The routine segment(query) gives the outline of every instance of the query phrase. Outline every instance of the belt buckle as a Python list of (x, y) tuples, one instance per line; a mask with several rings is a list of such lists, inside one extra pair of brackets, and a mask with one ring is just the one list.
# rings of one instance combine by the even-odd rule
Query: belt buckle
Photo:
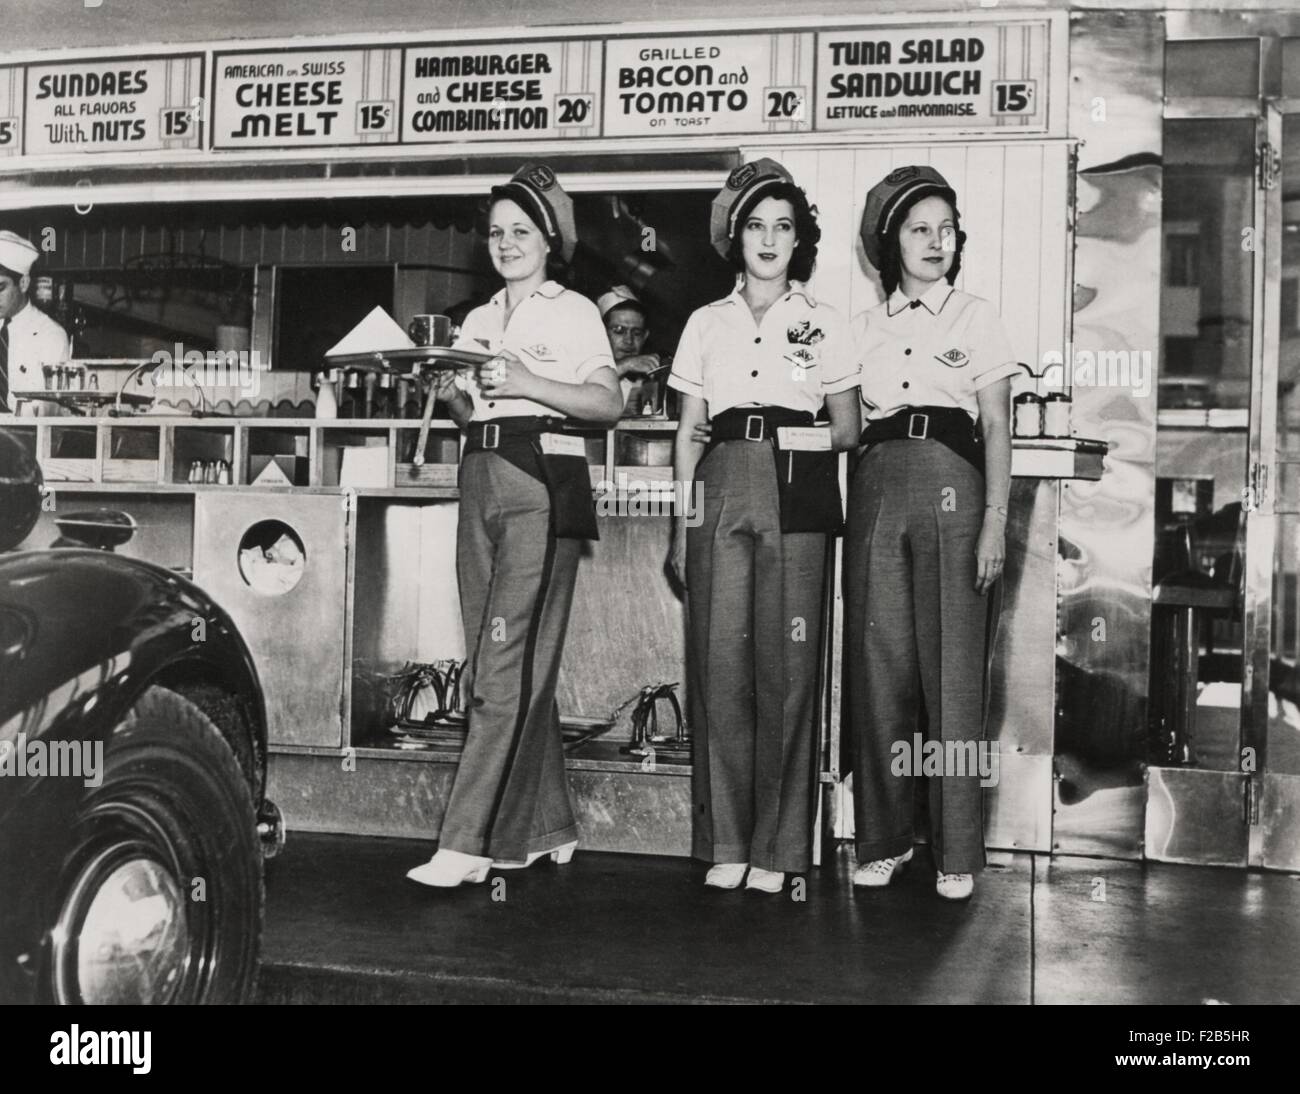
[[(751, 441), (761, 441), (765, 439), (765, 420), (761, 414), (752, 414), (747, 416), (745, 431), (745, 439)], [(757, 422), (757, 436), (753, 435), (754, 422)]]
[(494, 422), (488, 422), (483, 424), (483, 432), (482, 441), (484, 450), (492, 450), (498, 448), (499, 442), (499, 425)]
[[(909, 416), (908, 433), (909, 439), (927, 439), (928, 433), (929, 415), (924, 413), (914, 413)], [(920, 433), (916, 432), (916, 424), (917, 419), (921, 419)]]

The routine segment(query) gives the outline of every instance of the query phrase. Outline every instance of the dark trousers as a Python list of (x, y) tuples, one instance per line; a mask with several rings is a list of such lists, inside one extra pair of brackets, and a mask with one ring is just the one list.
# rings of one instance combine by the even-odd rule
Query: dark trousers
[(775, 463), (769, 443), (728, 440), (717, 445), (703, 460), (696, 477), (702, 491), (702, 522), (687, 531), (689, 631), (693, 676), (690, 698), (690, 719), (694, 735), (693, 776), (693, 855), (709, 862), (744, 862), (768, 870), (802, 873), (810, 868), (812, 815), (816, 774), (813, 723), (820, 640), (826, 536), (817, 533), (783, 534), (780, 530)]
[(550, 505), (546, 487), (493, 452), (467, 454), (461, 466), (457, 564), (466, 647), (472, 675), (468, 714), (468, 735), (441, 827), (439, 847), (508, 862), (522, 862), (526, 855), (576, 839), (577, 829), (569, 798), (555, 692), (582, 541), (555, 538), (549, 533)]
[[(875, 446), (863, 457), (850, 484), (845, 538), (846, 642), (844, 670), (849, 702), (858, 862), (899, 856), (913, 846), (913, 767), (899, 763), (901, 741), (912, 755), (922, 696), (932, 738), (942, 742), (978, 741), (984, 738), (987, 634), (991, 599), (975, 593), (976, 547), (984, 516), (984, 476), (944, 445), (935, 440), (893, 440)], [(978, 772), (967, 767), (967, 775), (945, 774), (928, 780), (932, 848), (940, 871), (972, 874), (983, 867), (982, 792)]]

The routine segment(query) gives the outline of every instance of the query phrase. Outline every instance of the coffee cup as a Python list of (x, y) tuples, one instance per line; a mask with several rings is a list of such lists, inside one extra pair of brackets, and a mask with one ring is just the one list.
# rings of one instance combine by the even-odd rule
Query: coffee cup
[(426, 347), (448, 347), (452, 344), (451, 321), (449, 316), (436, 314), (415, 315), (408, 328), (408, 333), (417, 346)]

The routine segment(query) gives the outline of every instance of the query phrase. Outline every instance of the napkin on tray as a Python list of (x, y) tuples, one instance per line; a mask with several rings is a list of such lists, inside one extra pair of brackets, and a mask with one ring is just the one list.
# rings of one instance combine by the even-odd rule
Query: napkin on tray
[(326, 357), (413, 348), (414, 343), (407, 334), (381, 306), (376, 306), (342, 339), (326, 352)]

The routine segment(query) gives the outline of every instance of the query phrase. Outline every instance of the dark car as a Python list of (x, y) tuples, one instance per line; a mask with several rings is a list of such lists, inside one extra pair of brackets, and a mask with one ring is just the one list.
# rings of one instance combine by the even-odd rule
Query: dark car
[[(283, 839), (279, 814), (266, 797), (266, 717), (258, 676), (247, 647), (227, 614), (190, 581), (168, 570), (100, 549), (10, 550), (30, 534), (41, 509), (40, 474), (34, 460), (15, 438), (0, 429), (0, 553), (0, 609), (0, 1001), (78, 1003), (236, 1002), (250, 1000), (255, 990), (263, 912), (263, 860), (278, 851)], [(130, 535), (129, 517), (95, 513), (58, 521), (65, 535), (92, 542), (96, 524), (104, 545)]]

